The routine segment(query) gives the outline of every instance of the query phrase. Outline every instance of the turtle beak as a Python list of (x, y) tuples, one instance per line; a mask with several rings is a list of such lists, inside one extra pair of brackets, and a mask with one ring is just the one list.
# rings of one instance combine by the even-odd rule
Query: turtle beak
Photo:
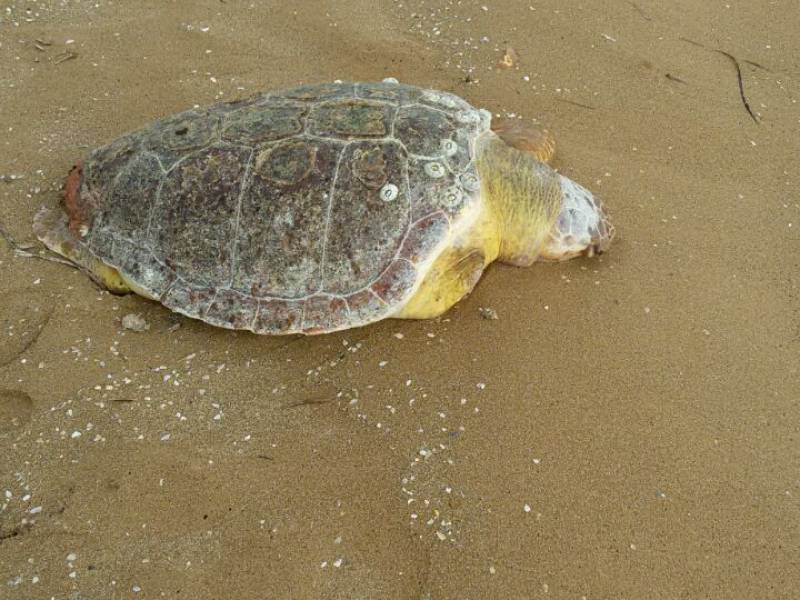
[(548, 236), (539, 258), (546, 261), (561, 261), (580, 256), (592, 256), (606, 252), (615, 234), (615, 229), (611, 223), (601, 201), (585, 188), (563, 175), (558, 175), (561, 179), (562, 201), (561, 210)]

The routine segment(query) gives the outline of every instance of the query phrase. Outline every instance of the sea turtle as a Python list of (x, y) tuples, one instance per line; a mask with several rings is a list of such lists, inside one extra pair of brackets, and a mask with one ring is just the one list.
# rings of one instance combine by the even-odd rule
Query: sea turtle
[(378, 83), (335, 83), (298, 87), (179, 113), (96, 149), (73, 168), (66, 179), (63, 209), (41, 209), (33, 228), (45, 245), (74, 262), (114, 293), (136, 292), (182, 314), (219, 326), (265, 334), (322, 333), (365, 325), (386, 318), (427, 318), (440, 315), (472, 290), (486, 267), (495, 260), (519, 266), (603, 252), (615, 234), (600, 203), (589, 191), (547, 166), (554, 148), (550, 135), (520, 121), (495, 119), (455, 95), (385, 80)]

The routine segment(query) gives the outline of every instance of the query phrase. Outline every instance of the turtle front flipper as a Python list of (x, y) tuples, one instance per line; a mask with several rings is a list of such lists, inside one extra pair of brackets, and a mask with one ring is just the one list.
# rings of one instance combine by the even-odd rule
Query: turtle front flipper
[(99, 260), (69, 229), (69, 219), (66, 213), (62, 210), (43, 207), (35, 216), (33, 224), (33, 230), (38, 239), (50, 250), (66, 258), (78, 268), (86, 272), (95, 282), (116, 294), (125, 294), (131, 292), (131, 288), (117, 270)]
[(437, 258), (423, 279), (418, 289), (401, 311), (394, 316), (398, 318), (423, 319), (439, 316), (471, 292), (482, 275), (485, 265), (485, 256), (479, 249), (467, 249), (454, 247), (446, 250)]
[(550, 164), (555, 152), (555, 139), (548, 130), (538, 128), (530, 123), (520, 119), (499, 117), (492, 119), (491, 129), (497, 135), (508, 145), (532, 156), (541, 162)]

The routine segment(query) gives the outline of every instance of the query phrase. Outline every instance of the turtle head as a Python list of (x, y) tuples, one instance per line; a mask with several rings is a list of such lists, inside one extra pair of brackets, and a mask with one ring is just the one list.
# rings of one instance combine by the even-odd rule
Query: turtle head
[[(520, 142), (514, 138), (515, 146), (499, 136), (492, 133), (479, 140), (477, 166), (481, 181), (481, 190), (495, 220), (498, 247), (496, 256), (503, 262), (519, 266), (528, 266), (537, 260), (560, 261), (579, 256), (591, 256), (605, 251), (614, 236), (614, 231), (600, 202), (592, 193), (543, 162), (531, 148), (520, 149)], [(553, 153), (538, 142), (533, 146)]]
[(592, 256), (603, 253), (610, 244), (615, 234), (615, 228), (611, 224), (601, 201), (585, 188), (568, 178), (559, 174), (562, 199), (560, 211), (542, 247), (538, 259), (546, 261), (561, 261), (580, 256)]

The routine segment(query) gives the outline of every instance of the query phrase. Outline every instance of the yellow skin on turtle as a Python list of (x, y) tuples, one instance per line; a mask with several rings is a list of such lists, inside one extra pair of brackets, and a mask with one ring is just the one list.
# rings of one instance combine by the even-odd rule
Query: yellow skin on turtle
[[(453, 233), (448, 248), (439, 255), (410, 300), (395, 317), (402, 318), (429, 318), (441, 315), (471, 291), (488, 265), (496, 260), (516, 266), (528, 266), (537, 260), (562, 261), (581, 255), (591, 255), (604, 251), (614, 236), (614, 231), (600, 203), (587, 191), (542, 165), (550, 163), (555, 151), (555, 143), (551, 135), (517, 120), (494, 120), (492, 126), (493, 132), (488, 132), (479, 139), (477, 149), (477, 168), (480, 176), (482, 201), (481, 211), (464, 231)], [(570, 185), (589, 197), (597, 219), (591, 234), (579, 240), (560, 217), (571, 208), (565, 201), (564, 185)]]
[[(471, 292), (486, 267), (495, 260), (518, 266), (528, 266), (537, 260), (564, 260), (581, 255), (591, 255), (604, 251), (615, 234), (599, 201), (586, 190), (546, 166), (554, 156), (555, 144), (548, 132), (539, 130), (518, 120), (495, 120), (491, 130), (478, 139), (476, 150), (482, 201), (479, 209), (442, 243), (443, 250), (436, 256), (410, 298), (391, 318), (423, 319), (439, 316)], [(153, 299), (149, 294), (87, 250), (71, 242), (75, 239), (59, 211), (43, 211), (37, 216), (34, 226), (37, 236), (52, 250), (64, 256), (88, 272), (92, 278), (113, 293), (122, 294), (132, 292)], [(584, 214), (577, 226), (569, 217), (577, 211)]]

